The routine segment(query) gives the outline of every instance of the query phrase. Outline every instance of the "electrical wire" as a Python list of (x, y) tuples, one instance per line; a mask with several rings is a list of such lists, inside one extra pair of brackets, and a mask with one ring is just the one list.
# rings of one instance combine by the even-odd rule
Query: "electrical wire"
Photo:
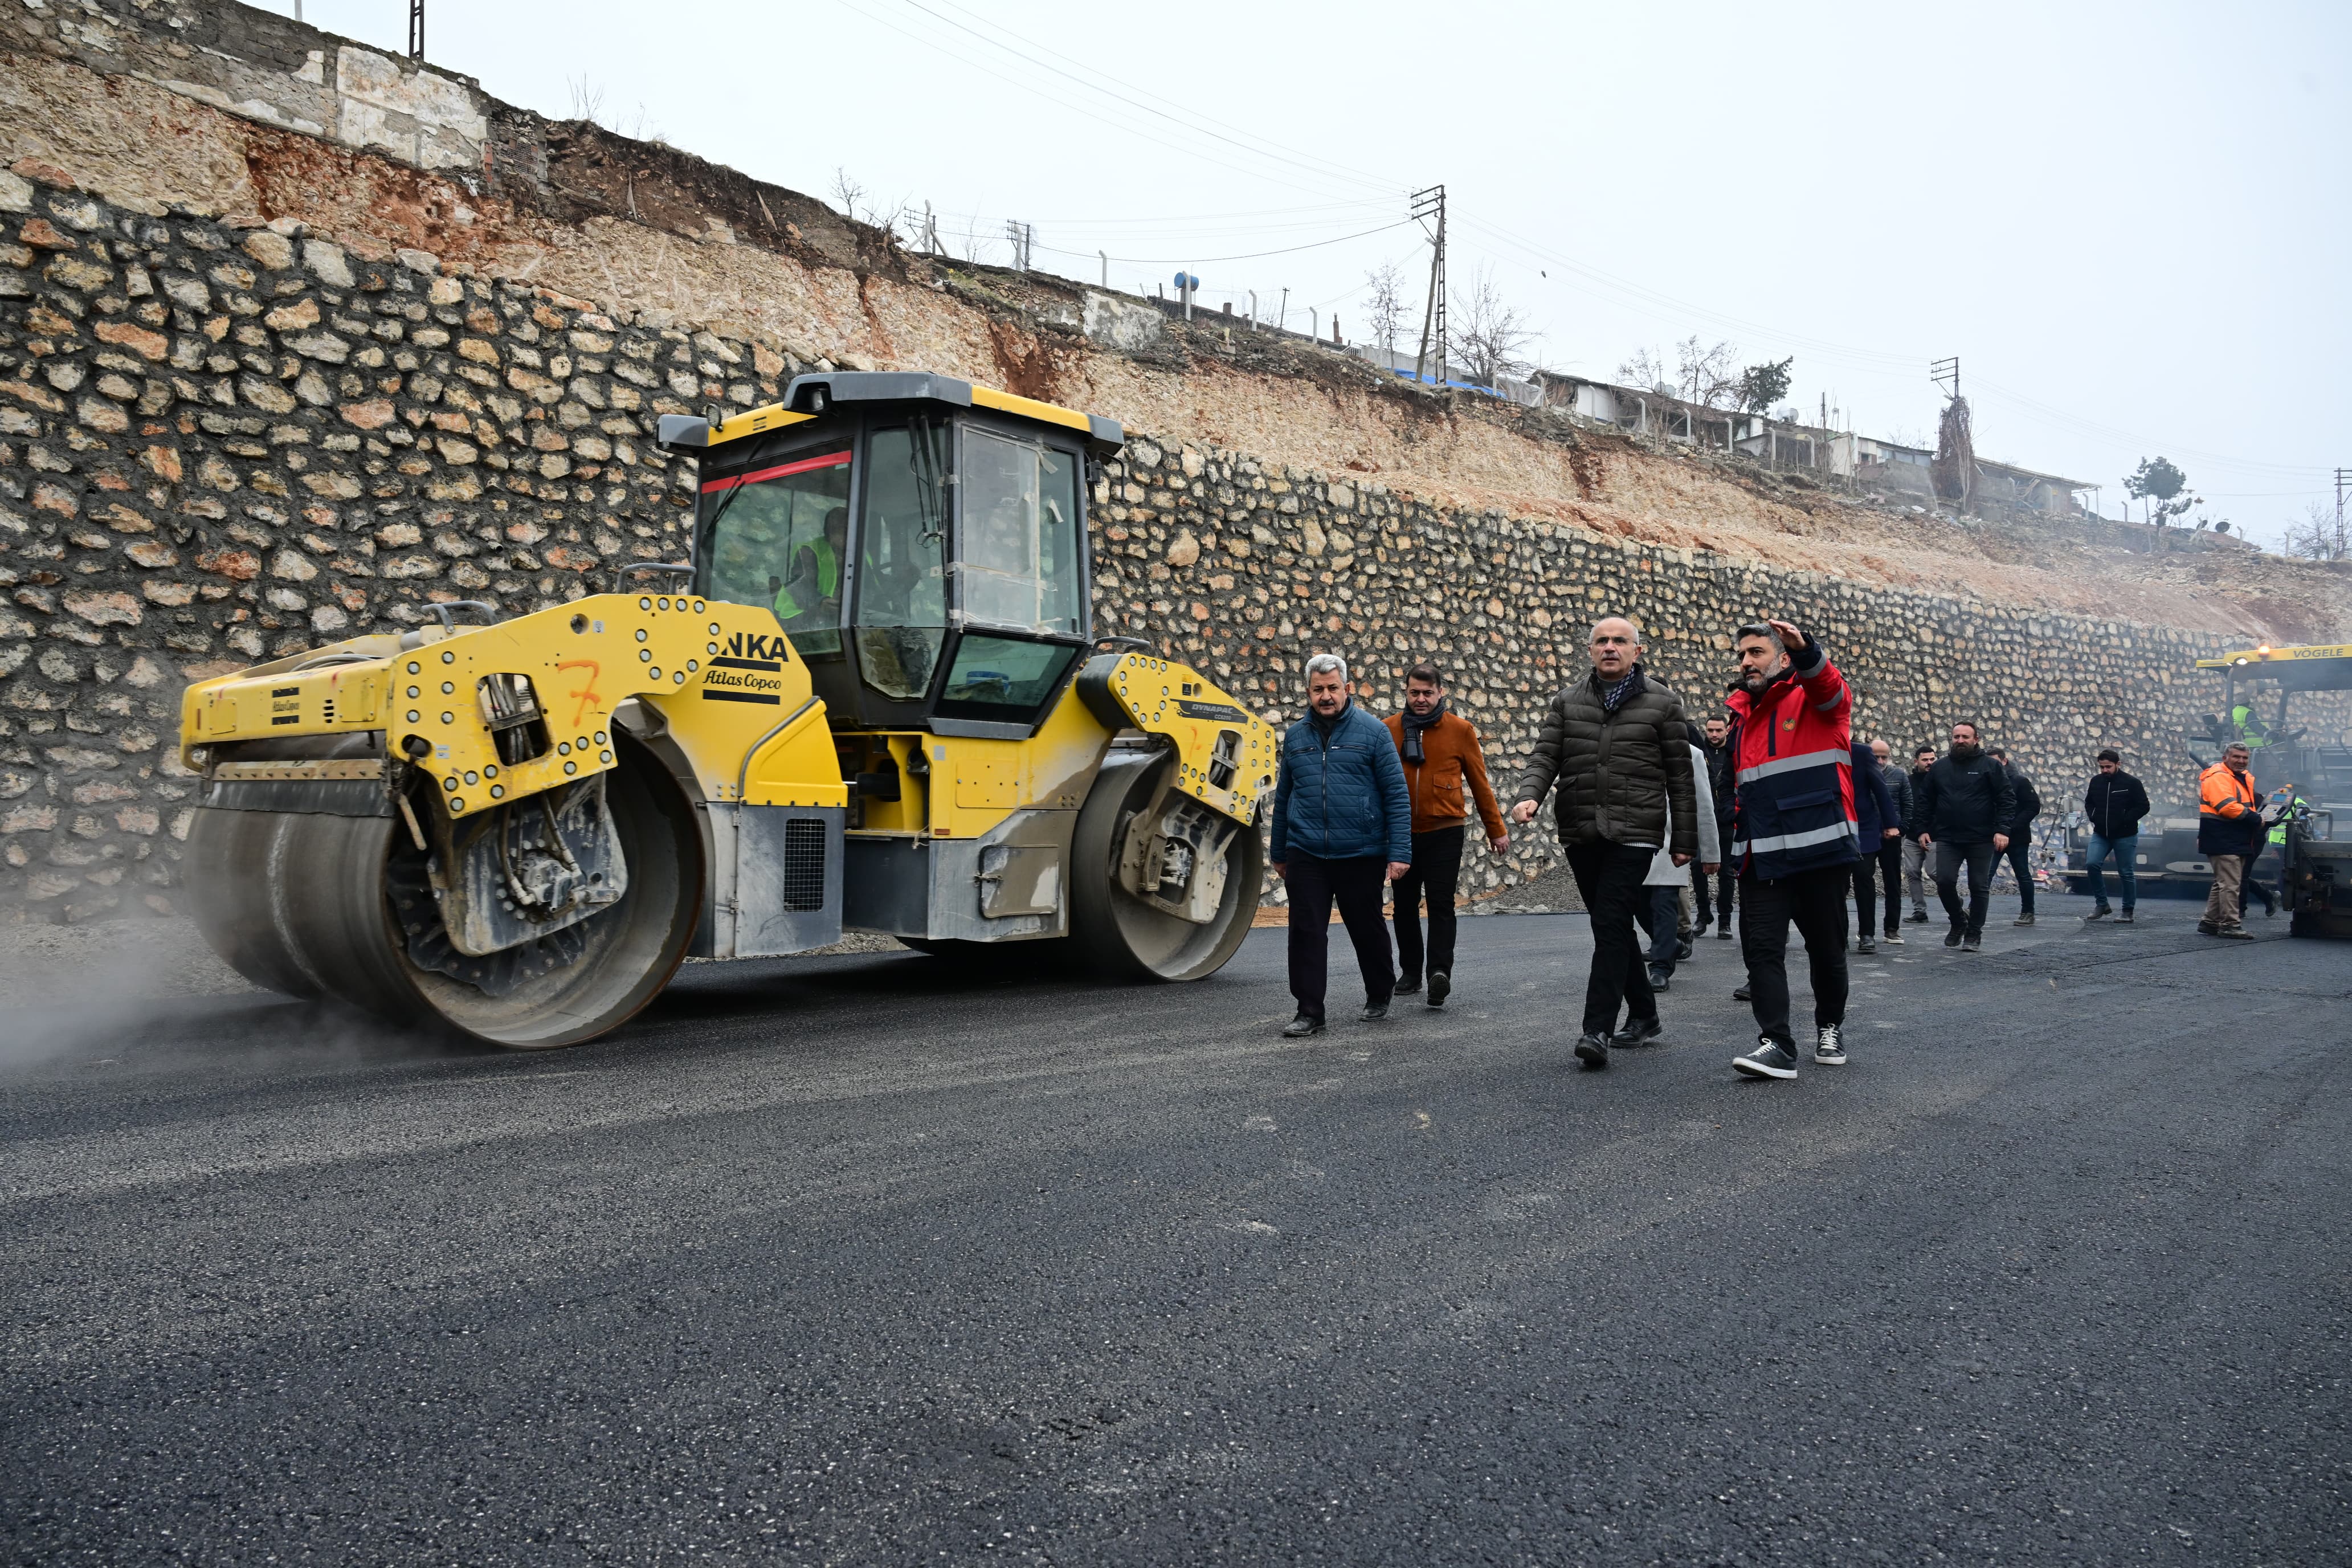
[[(1408, 226), (1412, 220), (1405, 219), (1358, 233), (1287, 247), (1234, 256), (1191, 258), (1177, 257), (1160, 258), (1110, 256), (1108, 261), (1134, 265), (1208, 265), (1291, 254), (1351, 241)], [(1080, 258), (1095, 258), (1097, 252), (1072, 251), (1041, 244), (1033, 247), (1036, 250)]]

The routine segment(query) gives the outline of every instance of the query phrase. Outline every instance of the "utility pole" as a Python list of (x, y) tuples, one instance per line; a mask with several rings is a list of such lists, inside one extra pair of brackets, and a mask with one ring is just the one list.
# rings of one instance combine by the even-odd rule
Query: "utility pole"
[(408, 54), (412, 60), (422, 61), (425, 57), (425, 0), (410, 0)]
[(1959, 360), (1957, 355), (1931, 363), (1931, 379), (1940, 385), (1948, 383), (1948, 391), (1950, 398), (1957, 399), (1960, 396), (1960, 381)]
[(2344, 528), (2346, 498), (2348, 492), (2352, 492), (2352, 468), (2339, 468), (2334, 471), (2334, 479), (2336, 507), (2336, 526), (2340, 538)]
[(1447, 352), (1447, 333), (1445, 295), (1445, 188), (1442, 184), (1415, 194), (1412, 198), (1411, 218), (1427, 223), (1433, 220), (1431, 280), (1421, 344), (1416, 362), (1416, 382), (1420, 381), (1433, 345), (1436, 358), (1433, 384), (1443, 383)]

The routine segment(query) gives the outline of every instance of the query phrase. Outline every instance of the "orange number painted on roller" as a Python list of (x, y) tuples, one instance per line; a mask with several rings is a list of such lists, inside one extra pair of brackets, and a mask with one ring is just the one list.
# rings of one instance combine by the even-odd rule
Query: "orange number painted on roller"
[(557, 673), (573, 669), (586, 669), (590, 673), (580, 689), (572, 693), (579, 703), (571, 727), (575, 730), (579, 728), (589, 706), (602, 701), (601, 696), (594, 690), (594, 681), (601, 670), (600, 663), (591, 660), (560, 662), (556, 667)]

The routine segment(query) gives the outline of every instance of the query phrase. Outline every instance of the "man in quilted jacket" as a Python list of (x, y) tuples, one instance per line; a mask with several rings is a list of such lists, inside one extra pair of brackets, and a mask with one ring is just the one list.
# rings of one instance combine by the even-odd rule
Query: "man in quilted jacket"
[[(1642, 635), (1628, 618), (1609, 616), (1593, 626), (1590, 639), (1591, 674), (1555, 695), (1514, 794), (1513, 820), (1526, 824), (1557, 784), (1555, 816), (1570, 869), (1592, 924), (1594, 949), (1575, 1055), (1588, 1069), (1606, 1068), (1611, 1047), (1654, 1039), (1663, 1030), (1635, 926), (1636, 910), (1649, 898), (1644, 883), (1654, 856), (1664, 848), (1675, 867), (1687, 866), (1699, 850), (1692, 753), (1684, 706), (1679, 695), (1649, 677), (1641, 662)], [(1623, 1031), (1617, 1032), (1620, 1005), (1627, 1010)]]
[(1309, 713), (1286, 733), (1271, 830), (1270, 862), (1288, 890), (1288, 967), (1297, 1014), (1282, 1033), (1293, 1038), (1320, 1034), (1325, 1029), (1328, 922), (1335, 901), (1355, 950), (1365, 986), (1364, 1021), (1385, 1019), (1396, 980), (1381, 897), (1384, 884), (1405, 875), (1412, 858), (1411, 805), (1404, 774), (1388, 729), (1350, 701), (1346, 662), (1328, 653), (1314, 655), (1307, 662)]

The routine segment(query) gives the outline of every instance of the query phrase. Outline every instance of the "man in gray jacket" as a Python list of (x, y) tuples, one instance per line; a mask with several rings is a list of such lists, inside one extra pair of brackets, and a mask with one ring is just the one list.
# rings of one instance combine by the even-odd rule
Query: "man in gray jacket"
[(1649, 679), (1640, 661), (1643, 647), (1638, 629), (1626, 617), (1609, 616), (1595, 624), (1590, 638), (1591, 674), (1556, 695), (1514, 794), (1513, 820), (1528, 823), (1556, 784), (1555, 821), (1595, 937), (1576, 1056), (1589, 1068), (1605, 1068), (1621, 1004), (1629, 1014), (1629, 1033), (1650, 1038), (1658, 1032), (1656, 1004), (1635, 930), (1636, 911), (1646, 899), (1645, 879), (1654, 855), (1664, 849), (1674, 866), (1687, 866), (1698, 852), (1697, 802), (1685, 709), (1678, 694)]

